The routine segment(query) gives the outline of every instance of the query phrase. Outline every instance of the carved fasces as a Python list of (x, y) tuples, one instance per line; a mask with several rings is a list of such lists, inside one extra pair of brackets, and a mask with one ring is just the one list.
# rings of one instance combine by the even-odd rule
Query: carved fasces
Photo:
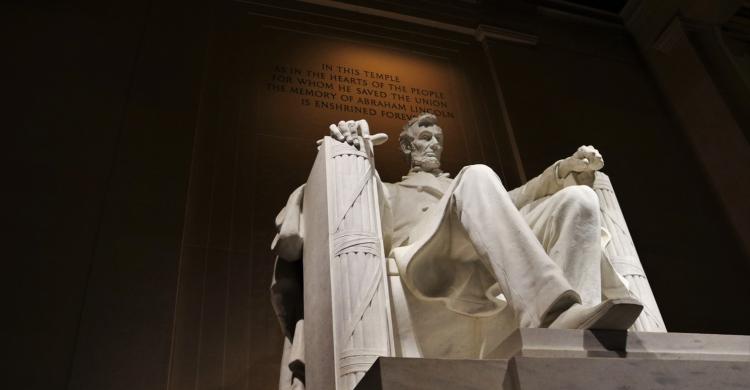
[(389, 302), (382, 242), (377, 187), (374, 172), (371, 137), (366, 122), (360, 121), (351, 127), (352, 132), (342, 136), (344, 143), (325, 137), (321, 153), (326, 153), (328, 186), (331, 290), (335, 360), (338, 389), (352, 390), (379, 356), (392, 356), (393, 341)]

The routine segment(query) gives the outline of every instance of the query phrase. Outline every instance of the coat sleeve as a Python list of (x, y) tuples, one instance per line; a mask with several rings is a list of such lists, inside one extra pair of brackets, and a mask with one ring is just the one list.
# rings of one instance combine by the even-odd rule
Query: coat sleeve
[(304, 238), (302, 204), (304, 189), (304, 184), (295, 190), (289, 197), (287, 203), (277, 216), (275, 222), (277, 233), (270, 247), (276, 254), (273, 277), (271, 282), (270, 291), (271, 303), (283, 332), (288, 339), (292, 340), (297, 322), (303, 318), (304, 307), (303, 302), (302, 273), (302, 249)]
[(563, 160), (559, 160), (549, 167), (541, 174), (528, 181), (527, 183), (509, 192), (510, 197), (515, 205), (519, 209), (528, 204), (536, 200), (553, 194), (565, 187), (572, 185), (576, 185), (575, 179), (570, 175), (563, 179), (558, 177), (559, 164)]
[(296, 261), (302, 258), (302, 249), (304, 238), (304, 219), (302, 210), (302, 206), (305, 184), (296, 189), (289, 197), (285, 206), (279, 213), (276, 218), (275, 223), (277, 229), (277, 233), (271, 245), (271, 249), (282, 259), (289, 261)]

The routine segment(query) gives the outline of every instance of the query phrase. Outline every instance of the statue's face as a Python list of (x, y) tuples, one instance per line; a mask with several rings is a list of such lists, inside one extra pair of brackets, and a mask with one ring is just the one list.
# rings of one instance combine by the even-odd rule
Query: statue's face
[(439, 168), (440, 166), (441, 155), (443, 150), (443, 138), (442, 129), (436, 123), (436, 118), (433, 116), (425, 116), (411, 126), (409, 131), (414, 140), (411, 143), (411, 156), (412, 166), (419, 166), (421, 170), (429, 172)]

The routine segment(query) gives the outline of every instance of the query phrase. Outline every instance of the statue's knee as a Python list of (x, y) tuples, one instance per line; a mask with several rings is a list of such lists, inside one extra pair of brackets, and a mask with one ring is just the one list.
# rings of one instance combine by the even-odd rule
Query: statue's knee
[(599, 203), (598, 198), (594, 190), (587, 186), (581, 185), (567, 187), (561, 190), (557, 194), (560, 198), (561, 207), (565, 210), (574, 210), (584, 216), (598, 216), (599, 210)]
[(479, 164), (465, 167), (457, 178), (457, 185), (453, 191), (453, 195), (458, 201), (459, 208), (468, 200), (471, 204), (482, 207), (497, 204), (497, 196), (505, 198), (509, 196), (498, 176), (494, 172), (491, 168)]
[(476, 178), (483, 179), (492, 178), (496, 180), (497, 176), (493, 170), (489, 167), (485, 165), (481, 164), (473, 164), (475, 165), (470, 165), (464, 168), (463, 177), (466, 178)]
[(464, 167), (461, 177), (462, 188), (466, 189), (470, 189), (473, 191), (485, 191), (498, 186), (502, 187), (502, 184), (499, 178), (492, 169), (485, 165), (479, 164)]

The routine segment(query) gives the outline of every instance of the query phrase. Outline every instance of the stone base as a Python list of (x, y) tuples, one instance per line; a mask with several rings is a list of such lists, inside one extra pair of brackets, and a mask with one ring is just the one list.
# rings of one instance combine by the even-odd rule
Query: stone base
[(609, 332), (538, 329), (519, 329), (484, 360), (380, 358), (357, 386), (356, 390), (421, 390), (432, 389), (493, 390), (594, 389), (598, 390), (673, 389), (678, 390), (731, 389), (750, 389), (750, 336), (732, 336), (670, 333)]
[(750, 362), (750, 336), (704, 334), (607, 331), (594, 331), (524, 328), (516, 331), (507, 338), (493, 351), (486, 355), (485, 359), (507, 359), (515, 356), (534, 357), (612, 357), (657, 359), (739, 361)]
[(512, 379), (507, 374), (508, 360), (467, 360), (406, 358), (397, 358), (381, 357), (375, 363), (356, 387), (355, 390), (433, 390), (448, 389), (455, 390), (494, 389), (502, 389), (502, 383)]

